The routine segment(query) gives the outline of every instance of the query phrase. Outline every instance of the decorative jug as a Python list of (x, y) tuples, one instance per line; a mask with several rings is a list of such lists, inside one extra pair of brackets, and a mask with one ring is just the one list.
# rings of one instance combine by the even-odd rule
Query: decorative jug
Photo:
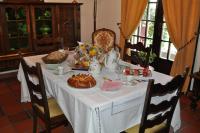
[(90, 63), (89, 70), (89, 71), (93, 76), (97, 76), (100, 72), (101, 70), (101, 66), (98, 60), (94, 57), (93, 57)]
[(113, 48), (112, 50), (108, 52), (107, 57), (105, 59), (104, 63), (105, 67), (109, 69), (109, 70), (114, 72), (116, 70), (118, 61), (120, 57), (120, 54), (118, 50), (116, 50)]

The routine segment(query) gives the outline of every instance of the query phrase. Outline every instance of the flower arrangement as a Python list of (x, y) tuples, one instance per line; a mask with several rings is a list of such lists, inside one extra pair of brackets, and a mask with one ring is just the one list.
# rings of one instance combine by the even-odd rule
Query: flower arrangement
[(102, 59), (103, 62), (102, 58), (103, 58), (104, 53), (103, 55), (103, 49), (100, 48), (92, 44), (86, 43), (81, 43), (80, 45), (79, 43), (79, 47), (78, 45), (75, 50), (76, 52), (76, 60), (75, 64), (83, 67), (89, 67), (91, 61), (94, 57), (99, 60), (100, 64)]

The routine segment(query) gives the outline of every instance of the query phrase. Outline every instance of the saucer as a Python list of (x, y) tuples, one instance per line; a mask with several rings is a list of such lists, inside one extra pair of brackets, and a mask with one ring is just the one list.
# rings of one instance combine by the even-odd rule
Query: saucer
[(59, 75), (64, 75), (70, 72), (72, 72), (72, 70), (63, 70), (65, 71), (61, 74), (59, 74), (58, 69), (57, 69), (53, 71), (54, 74)]

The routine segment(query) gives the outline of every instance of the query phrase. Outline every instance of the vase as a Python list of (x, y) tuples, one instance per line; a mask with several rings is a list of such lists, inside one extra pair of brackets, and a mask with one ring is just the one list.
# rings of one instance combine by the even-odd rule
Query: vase
[(48, 35), (50, 31), (51, 30), (49, 26), (45, 24), (44, 26), (43, 24), (41, 28), (40, 26), (40, 30), (42, 33), (42, 35)]

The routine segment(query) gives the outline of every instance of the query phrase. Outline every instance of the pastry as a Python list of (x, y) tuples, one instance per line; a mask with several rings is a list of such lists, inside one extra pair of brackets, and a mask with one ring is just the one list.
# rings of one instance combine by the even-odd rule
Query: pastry
[(92, 76), (88, 74), (76, 74), (78, 75), (74, 75), (67, 80), (68, 84), (72, 87), (76, 88), (80, 88), (81, 89), (94, 87), (96, 85), (96, 81), (93, 76)]

